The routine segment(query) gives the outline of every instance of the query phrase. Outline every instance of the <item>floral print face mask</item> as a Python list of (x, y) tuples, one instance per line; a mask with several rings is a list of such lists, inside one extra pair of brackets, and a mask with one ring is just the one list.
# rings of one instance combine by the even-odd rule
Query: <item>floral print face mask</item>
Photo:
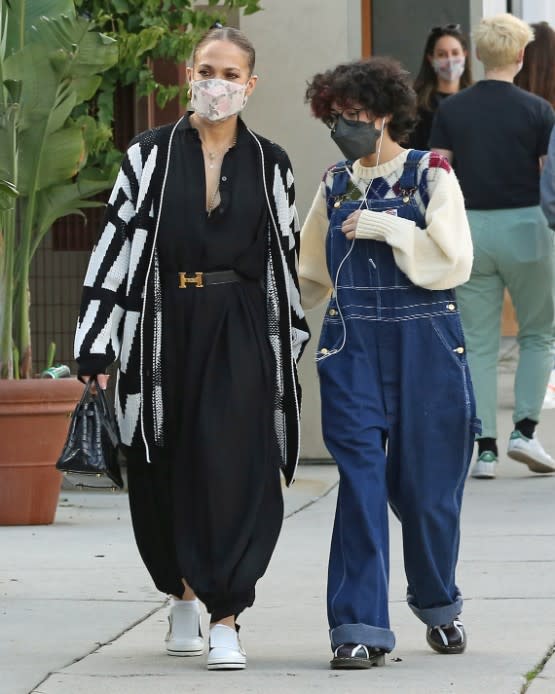
[(243, 109), (247, 101), (246, 90), (246, 84), (239, 84), (221, 79), (215, 78), (204, 80), (195, 80), (191, 82), (191, 106), (198, 115), (211, 121), (217, 121), (225, 119), (238, 113)]
[(459, 79), (463, 74), (465, 67), (465, 57), (440, 58), (432, 60), (432, 66), (437, 75), (442, 79), (449, 81), (454, 81)]

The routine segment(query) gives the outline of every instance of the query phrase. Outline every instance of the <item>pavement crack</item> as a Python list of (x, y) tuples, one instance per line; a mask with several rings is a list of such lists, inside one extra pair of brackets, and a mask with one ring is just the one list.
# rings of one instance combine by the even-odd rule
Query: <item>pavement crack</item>
[(533, 682), (541, 673), (555, 652), (555, 642), (554, 642), (540, 662), (530, 671), (525, 675), (525, 682), (520, 690), (520, 694), (523, 694), (528, 691), (529, 688)]
[(158, 605), (142, 617), (138, 619), (115, 635), (113, 638), (103, 642), (96, 642), (96, 646), (84, 654), (75, 658), (58, 670), (53, 672), (48, 672), (45, 677), (38, 682), (29, 692), (28, 694), (39, 694), (39, 687), (46, 683), (49, 678), (54, 674), (63, 674), (62, 671), (85, 659), (89, 656), (97, 652), (105, 646), (114, 642), (145, 621), (165, 606), (165, 604)]
[(287, 519), (307, 509), (321, 500), (328, 496), (339, 484), (339, 480), (337, 480), (321, 495), (314, 498), (309, 501), (302, 506), (296, 509), (283, 517)]

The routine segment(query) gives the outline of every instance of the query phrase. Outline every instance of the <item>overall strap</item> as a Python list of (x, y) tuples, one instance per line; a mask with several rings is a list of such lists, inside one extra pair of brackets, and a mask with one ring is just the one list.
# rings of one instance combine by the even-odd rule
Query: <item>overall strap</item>
[[(347, 160), (343, 160), (328, 169), (324, 176), (324, 180), (326, 187), (326, 198), (328, 218), (331, 218), (335, 201), (346, 193), (348, 184), (350, 179), (349, 170), (352, 170), (352, 161)], [(327, 181), (330, 174), (332, 177), (331, 187), (328, 186)]]
[(402, 175), (399, 181), (399, 186), (402, 193), (406, 193), (408, 194), (415, 191), (418, 185), (417, 176), (418, 170), (418, 166), (421, 160), (429, 152), (411, 149), (408, 153), (404, 166)]

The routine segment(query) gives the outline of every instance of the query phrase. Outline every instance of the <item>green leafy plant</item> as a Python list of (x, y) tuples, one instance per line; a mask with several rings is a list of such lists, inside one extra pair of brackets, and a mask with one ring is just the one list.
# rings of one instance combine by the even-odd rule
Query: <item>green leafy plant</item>
[[(104, 167), (120, 157), (113, 143), (112, 130), (114, 115), (114, 95), (117, 87), (133, 85), (137, 97), (155, 95), (158, 106), (162, 108), (172, 99), (177, 98), (184, 104), (187, 99), (184, 86), (179, 84), (162, 84), (155, 79), (154, 62), (159, 59), (181, 64), (188, 59), (196, 42), (216, 20), (225, 23), (227, 13), (231, 10), (242, 10), (246, 15), (260, 11), (260, 0), (209, 0), (204, 7), (195, 6), (192, 0), (75, 0), (76, 9), (93, 20), (99, 30), (118, 41), (119, 54), (117, 63), (103, 75), (101, 86), (95, 98), (96, 120), (103, 126), (95, 131), (96, 138), (90, 150), (97, 163)], [(77, 114), (86, 119), (87, 105), (83, 105)]]
[[(115, 64), (118, 58), (117, 44), (113, 39), (95, 30), (92, 20), (76, 14), (73, 0), (1, 0), (0, 11), (0, 178), (10, 182), (18, 194), (14, 205), (2, 210), (0, 232), (0, 377), (11, 378), (19, 373), (25, 378), (32, 376), (31, 331), (29, 321), (29, 270), (34, 253), (54, 221), (67, 214), (80, 213), (83, 208), (100, 204), (88, 199), (111, 185), (115, 174), (114, 167), (107, 170), (89, 164), (87, 141), (94, 137), (96, 124), (74, 114), (79, 106), (93, 99), (102, 81), (101, 74)], [(10, 194), (3, 183), (1, 190), (3, 201)]]

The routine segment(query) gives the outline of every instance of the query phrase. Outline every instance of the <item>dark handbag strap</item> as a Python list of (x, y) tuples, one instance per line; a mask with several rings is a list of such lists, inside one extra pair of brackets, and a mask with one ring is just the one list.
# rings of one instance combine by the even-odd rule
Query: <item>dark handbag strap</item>
[[(117, 446), (118, 444), (117, 428), (104, 391), (98, 383), (97, 378), (94, 376), (88, 380), (80, 400), (74, 411), (70, 428), (70, 434), (74, 430), (78, 416), (90, 401), (94, 399), (99, 409), (99, 413), (101, 417), (103, 425), (110, 438), (112, 445)], [(93, 383), (96, 387), (95, 392), (92, 392)]]
[(112, 445), (117, 446), (118, 444), (118, 440), (117, 429), (113, 414), (109, 406), (105, 392), (97, 383), (96, 394), (91, 397), (96, 397), (101, 409), (102, 422), (106, 431), (110, 438)]

